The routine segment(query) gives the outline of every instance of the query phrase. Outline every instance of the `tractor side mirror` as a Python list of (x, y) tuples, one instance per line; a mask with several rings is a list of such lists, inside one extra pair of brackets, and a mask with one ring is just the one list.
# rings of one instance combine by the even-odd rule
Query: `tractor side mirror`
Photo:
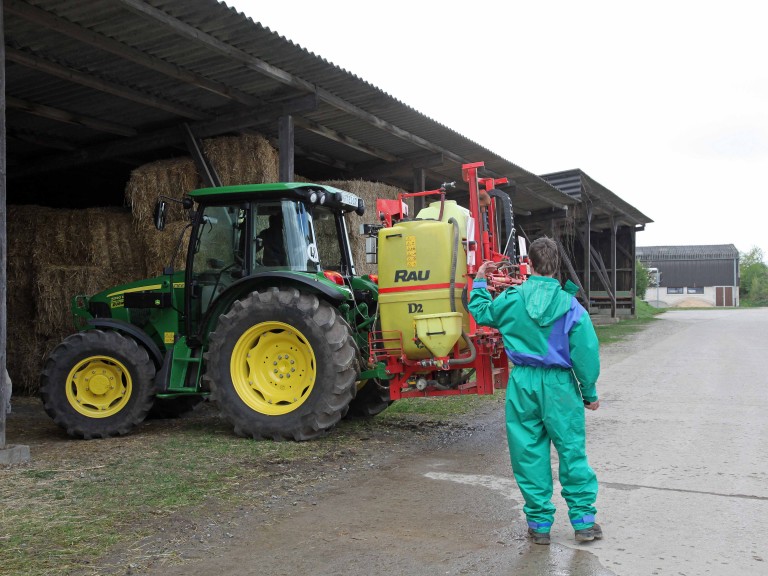
[(167, 213), (167, 203), (163, 200), (158, 200), (155, 205), (153, 214), (154, 224), (157, 230), (162, 231), (164, 230), (166, 221)]

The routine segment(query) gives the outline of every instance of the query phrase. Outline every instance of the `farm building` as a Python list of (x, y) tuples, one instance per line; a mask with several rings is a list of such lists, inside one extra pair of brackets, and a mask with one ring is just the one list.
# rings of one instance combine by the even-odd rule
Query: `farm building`
[(579, 202), (570, 215), (571, 221), (563, 220), (558, 227), (554, 220), (548, 223), (552, 228), (550, 235), (557, 235), (565, 247), (568, 258), (566, 262), (572, 277), (579, 279), (591, 314), (632, 315), (635, 311), (635, 262), (636, 234), (653, 221), (581, 170), (575, 169), (540, 176), (545, 180)]
[(650, 286), (644, 299), (655, 306), (674, 307), (715, 306), (739, 306), (739, 252), (733, 244), (721, 245), (659, 246), (637, 247), (637, 259), (648, 268), (658, 272), (658, 285)]
[[(215, 0), (18, 0), (2, 2), (4, 62), (0, 107), (5, 118), (0, 136), (0, 253), (9, 255), (0, 262), (0, 369), (7, 361), (16, 391), (35, 394), (41, 365), (51, 348), (72, 330), (69, 305), (72, 294), (86, 294), (157, 273), (171, 261), (185, 215), (180, 211), (162, 234), (151, 227), (151, 208), (159, 194), (178, 199), (195, 187), (280, 181), (326, 182), (364, 196), (369, 208), (376, 197), (394, 198), (401, 191), (431, 190), (454, 180), (458, 185), (449, 197), (466, 204), (468, 189), (462, 178), (462, 164), (484, 162), (483, 176), (510, 181), (500, 190), (511, 195), (515, 220), (529, 241), (544, 234), (560, 238), (570, 261), (563, 273), (581, 285), (580, 299), (593, 311), (615, 315), (632, 311), (629, 261), (634, 261), (635, 233), (652, 221), (578, 170), (576, 189), (554, 175), (540, 177), (429, 118), (359, 78)], [(377, 220), (374, 209), (364, 215), (365, 223)]]

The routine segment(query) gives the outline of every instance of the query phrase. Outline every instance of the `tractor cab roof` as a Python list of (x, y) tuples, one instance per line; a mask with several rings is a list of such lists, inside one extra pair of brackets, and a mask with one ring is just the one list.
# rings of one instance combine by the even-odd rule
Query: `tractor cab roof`
[(286, 197), (304, 200), (314, 204), (319, 204), (338, 209), (344, 212), (354, 211), (361, 215), (364, 211), (364, 201), (355, 194), (330, 186), (320, 184), (296, 182), (280, 182), (203, 188), (194, 190), (189, 193), (190, 197), (197, 202), (216, 202), (229, 199), (236, 200), (257, 200), (261, 195), (265, 198)]

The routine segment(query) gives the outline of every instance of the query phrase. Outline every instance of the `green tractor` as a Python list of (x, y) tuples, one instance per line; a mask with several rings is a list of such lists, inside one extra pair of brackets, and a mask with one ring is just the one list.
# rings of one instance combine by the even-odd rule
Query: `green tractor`
[[(362, 415), (375, 415), (390, 404), (388, 389), (378, 383), (376, 370), (368, 370), (368, 333), (376, 321), (378, 286), (367, 276), (356, 276), (344, 213), (364, 213), (364, 201), (349, 192), (315, 184), (281, 183), (208, 188), (192, 191), (184, 201), (184, 209), (194, 209), (184, 272), (167, 268), (162, 276), (111, 288), (90, 297), (76, 295), (71, 304), (78, 332), (65, 339), (49, 356), (41, 374), (41, 395), (46, 412), (71, 436), (88, 439), (126, 434), (153, 413), (163, 416), (179, 415), (207, 397), (214, 401), (239, 435), (257, 438), (307, 440), (325, 432), (350, 411)], [(155, 226), (163, 230), (168, 208), (166, 200), (160, 200), (155, 211)]]

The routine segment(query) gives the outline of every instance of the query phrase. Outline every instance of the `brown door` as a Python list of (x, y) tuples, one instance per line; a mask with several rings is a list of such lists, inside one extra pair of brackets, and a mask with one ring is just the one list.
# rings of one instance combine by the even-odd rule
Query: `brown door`
[(725, 287), (716, 287), (716, 306), (719, 307), (734, 307), (733, 292), (733, 287), (727, 286)]

